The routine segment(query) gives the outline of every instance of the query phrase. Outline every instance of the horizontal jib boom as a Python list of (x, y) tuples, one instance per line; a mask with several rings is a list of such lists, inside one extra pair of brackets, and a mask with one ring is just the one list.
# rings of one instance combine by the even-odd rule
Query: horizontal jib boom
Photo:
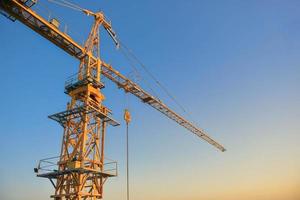
[(143, 101), (143, 102), (148, 104), (154, 108), (179, 124), (206, 141), (210, 144), (214, 146), (223, 152), (226, 150), (224, 147), (212, 139), (202, 130), (198, 128), (188, 121), (176, 113), (164, 104), (162, 102), (146, 92), (142, 89), (136, 84), (122, 75), (111, 67), (110, 65), (103, 63), (102, 68), (102, 74), (109, 79), (118, 85), (118, 87), (122, 88), (127, 92), (131, 93)]

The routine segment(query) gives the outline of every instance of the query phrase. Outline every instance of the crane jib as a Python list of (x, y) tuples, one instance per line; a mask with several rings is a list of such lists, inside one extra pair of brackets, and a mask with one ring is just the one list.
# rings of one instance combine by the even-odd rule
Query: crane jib
[[(86, 56), (87, 56), (83, 47), (73, 40), (70, 36), (63, 32), (53, 25), (50, 22), (39, 15), (31, 9), (32, 4), (28, 5), (17, 0), (0, 0), (0, 10), (5, 11), (0, 13), (4, 14), (8, 18), (12, 20), (18, 20), (57, 46), (72, 56), (80, 60)], [(106, 63), (102, 62), (102, 69), (101, 73), (106, 77), (116, 84), (117, 86), (134, 95), (160, 112), (177, 123), (198, 136), (223, 152), (225, 149), (224, 147), (212, 139), (202, 130), (193, 125), (193, 124), (179, 115), (164, 104), (158, 99), (146, 92), (139, 86), (121, 74)], [(114, 32), (111, 30), (107, 30), (116, 43), (115, 38)], [(91, 60), (96, 61), (98, 58), (91, 56)]]

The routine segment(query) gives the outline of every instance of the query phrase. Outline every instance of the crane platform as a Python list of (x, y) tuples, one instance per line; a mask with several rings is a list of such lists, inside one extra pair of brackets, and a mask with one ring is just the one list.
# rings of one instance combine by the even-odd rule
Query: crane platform
[(57, 170), (59, 169), (58, 165), (60, 156), (55, 156), (57, 157), (53, 157), (40, 160), (37, 168), (35, 168), (35, 172), (37, 173), (37, 177), (39, 177), (51, 179), (56, 179), (61, 176), (64, 175), (76, 173), (83, 174), (91, 174), (94, 176), (105, 178), (110, 177), (114, 177), (118, 175), (118, 167), (117, 162), (107, 158), (106, 157), (103, 166), (103, 170), (99, 170), (91, 169), (87, 167), (78, 167), (74, 168), (72, 167), (62, 170)]
[(95, 77), (87, 75), (83, 75), (83, 76), (80, 80), (79, 77), (78, 79), (79, 75), (78, 73), (74, 75), (70, 77), (69, 77), (65, 83), (65, 93), (68, 94), (72, 91), (79, 87), (89, 84), (93, 85), (93, 87), (101, 89), (104, 88), (104, 84), (101, 82), (97, 81)]
[(56, 121), (62, 125), (64, 128), (68, 120), (77, 118), (81, 117), (82, 114), (88, 114), (95, 113), (96, 116), (104, 120), (102, 121), (107, 123), (113, 126), (117, 126), (121, 124), (115, 120), (111, 117), (103, 112), (101, 110), (89, 105), (84, 105), (78, 107), (61, 112), (48, 116), (51, 119)]

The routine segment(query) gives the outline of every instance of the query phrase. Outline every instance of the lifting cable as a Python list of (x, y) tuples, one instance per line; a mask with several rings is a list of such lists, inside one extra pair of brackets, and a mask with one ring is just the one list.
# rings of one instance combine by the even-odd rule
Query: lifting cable
[[(135, 65), (133, 60), (130, 56), (130, 54), (128, 54), (125, 50), (127, 49), (123, 48), (122, 49), (122, 45), (123, 44), (119, 43), (121, 44), (119, 49), (122, 55), (127, 59), (129, 64), (133, 70), (136, 75), (138, 79), (142, 80), (149, 89), (154, 96), (159, 99), (158, 96), (155, 91), (151, 88), (150, 83), (146, 80), (148, 79), (144, 79), (141, 75), (139, 71)], [(120, 42), (120, 40), (118, 41)]]
[(61, 6), (63, 6), (74, 10), (81, 11), (85, 10), (77, 5), (65, 0), (49, 0), (47, 1)]
[[(133, 60), (135, 60), (144, 70), (162, 90), (181, 110), (191, 118), (192, 118), (190, 113), (184, 108), (184, 106), (179, 103), (174, 95), (172, 95), (166, 87), (151, 73), (143, 62), (134, 54), (132, 50), (125, 45), (120, 39), (118, 39), (120, 46), (121, 53), (127, 58), (130, 63), (131, 66), (138, 72), (137, 68), (134, 65), (132, 61)], [(157, 96), (151, 88), (150, 88), (155, 96), (158, 98)], [(130, 58), (131, 56), (131, 60)], [(126, 53), (127, 52), (129, 53)]]
[(131, 116), (129, 110), (127, 109), (125, 109), (124, 114), (124, 119), (126, 123), (126, 181), (127, 189), (126, 187), (127, 195), (127, 200), (129, 200), (129, 170), (129, 124), (131, 120)]

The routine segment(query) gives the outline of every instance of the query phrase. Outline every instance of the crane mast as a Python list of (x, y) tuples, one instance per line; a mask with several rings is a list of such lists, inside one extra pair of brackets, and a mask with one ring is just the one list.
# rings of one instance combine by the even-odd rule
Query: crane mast
[(206, 141), (221, 151), (225, 151), (225, 148), (210, 137), (201, 129), (197, 127), (187, 120), (179, 115), (158, 99), (144, 90), (137, 84), (130, 80), (100, 58), (100, 39), (99, 30), (101, 26), (106, 30), (116, 44), (119, 45), (111, 26), (106, 20), (102, 12), (95, 13), (84, 9), (80, 10), (86, 14), (94, 17), (94, 22), (88, 37), (83, 47), (74, 41), (70, 36), (63, 32), (54, 24), (45, 19), (30, 8), (35, 5), (36, 1), (32, 0), (0, 0), (0, 12), (12, 21), (18, 20), (72, 56), (79, 60), (79, 69), (77, 74), (66, 81), (65, 88), (65, 93), (70, 96), (70, 102), (67, 103), (66, 110), (49, 116), (49, 118), (58, 122), (64, 129), (60, 155), (54, 163), (57, 169), (44, 172), (39, 172), (42, 168), (42, 163), (54, 164), (49, 159), (41, 160), (39, 166), (36, 170), (37, 176), (47, 178), (51, 181), (55, 189), (55, 193), (51, 196), (56, 200), (79, 200), (83, 199), (88, 200), (103, 199), (103, 185), (108, 178), (117, 175), (117, 164), (113, 161), (106, 162), (105, 158), (104, 149), (106, 130), (107, 125), (117, 126), (120, 124), (111, 117), (112, 111), (103, 104), (105, 98), (101, 91), (104, 85), (101, 81), (101, 75), (105, 76), (125, 91), (132, 94), (177, 123)]
[(71, 99), (67, 106), (67, 110), (50, 116), (50, 118), (60, 123), (64, 128), (64, 132), (60, 157), (58, 164), (58, 171), (42, 174), (41, 177), (53, 178), (57, 179), (55, 186), (55, 194), (51, 196), (57, 199), (101, 199), (103, 194), (103, 185), (107, 178), (114, 175), (104, 172), (104, 148), (106, 129), (107, 123), (115, 126), (120, 125), (109, 116), (111, 112), (108, 108), (103, 105), (104, 96), (100, 90), (105, 86), (101, 81), (101, 61), (99, 55), (99, 27), (103, 24), (104, 18), (102, 13), (95, 13), (93, 27), (85, 44), (84, 49), (86, 56), (80, 59), (79, 71), (77, 77), (73, 77), (65, 86), (65, 93), (69, 95)]

